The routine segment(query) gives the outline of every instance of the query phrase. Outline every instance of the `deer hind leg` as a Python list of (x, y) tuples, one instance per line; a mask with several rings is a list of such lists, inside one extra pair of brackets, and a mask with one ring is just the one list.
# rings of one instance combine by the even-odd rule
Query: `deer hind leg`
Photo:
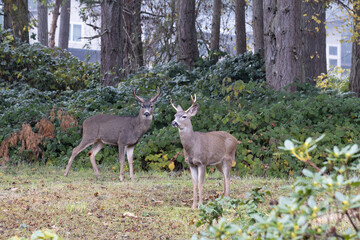
[(78, 146), (73, 149), (72, 154), (68, 162), (64, 175), (67, 176), (69, 172), (71, 166), (76, 156), (86, 148), (94, 143), (92, 142), (94, 141), (87, 141), (83, 139), (82, 140)]
[(230, 179), (232, 163), (232, 159), (228, 159), (230, 160), (224, 160), (224, 161), (222, 165), (222, 170), (224, 177), (224, 196), (229, 196), (230, 188)]
[(89, 151), (88, 155), (90, 159), (93, 169), (98, 179), (100, 176), (96, 163), (95, 158), (96, 154), (103, 148), (104, 144), (101, 142), (96, 142), (93, 146), (91, 150)]
[(194, 166), (190, 166), (190, 171), (192, 179), (193, 189), (193, 202), (192, 207), (193, 209), (197, 208), (197, 196), (198, 180), (198, 167)]
[(124, 177), (123, 172), (125, 161), (125, 146), (120, 144), (118, 144), (119, 157), (120, 165), (120, 173), (119, 177), (120, 181), (124, 181)]
[(134, 147), (136, 146), (127, 146), (127, 157), (129, 165), (130, 177), (132, 181), (134, 181), (133, 166), (133, 157)]

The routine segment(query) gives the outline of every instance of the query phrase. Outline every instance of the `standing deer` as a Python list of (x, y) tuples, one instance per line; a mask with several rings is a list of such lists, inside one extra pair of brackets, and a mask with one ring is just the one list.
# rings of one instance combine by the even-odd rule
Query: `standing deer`
[(138, 116), (120, 116), (99, 114), (86, 119), (83, 124), (83, 134), (82, 139), (79, 145), (73, 149), (72, 154), (67, 165), (64, 176), (67, 176), (74, 158), (82, 151), (92, 144), (93, 146), (88, 155), (97, 178), (100, 176), (95, 160), (96, 154), (103, 148), (104, 144), (116, 145), (118, 146), (120, 165), (120, 175), (119, 177), (120, 181), (124, 181), (123, 171), (125, 160), (125, 150), (127, 153), (127, 158), (129, 163), (130, 175), (131, 180), (134, 180), (133, 169), (133, 154), (134, 148), (140, 139), (149, 129), (153, 118), (153, 110), (154, 104), (160, 95), (160, 91), (159, 87), (157, 95), (149, 100), (144, 99), (136, 95), (134, 88), (133, 94), (140, 104), (141, 108)]
[(235, 156), (238, 143), (237, 139), (230, 134), (224, 131), (200, 132), (194, 132), (192, 126), (191, 119), (198, 111), (199, 106), (196, 102), (196, 94), (194, 100), (191, 95), (192, 106), (188, 109), (185, 112), (179, 104), (176, 108), (171, 99), (171, 105), (177, 112), (175, 118), (172, 122), (173, 126), (178, 128), (180, 137), (184, 150), (185, 161), (189, 164), (191, 176), (192, 176), (193, 190), (193, 201), (192, 208), (197, 208), (197, 188), (199, 191), (199, 205), (203, 204), (202, 195), (203, 185), (205, 174), (206, 166), (215, 166), (224, 176), (224, 195), (229, 197), (230, 183), (230, 173), (233, 161), (235, 161)]

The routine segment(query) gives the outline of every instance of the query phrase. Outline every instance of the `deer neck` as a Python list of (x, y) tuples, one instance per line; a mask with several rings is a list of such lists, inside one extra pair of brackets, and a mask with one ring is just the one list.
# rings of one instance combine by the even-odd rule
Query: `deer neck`
[(152, 121), (152, 116), (148, 117), (142, 116), (143, 115), (139, 115), (135, 118), (134, 123), (134, 125), (138, 128), (139, 132), (141, 132), (143, 134), (150, 128)]
[(191, 152), (191, 150), (194, 146), (196, 140), (195, 139), (195, 133), (193, 130), (192, 126), (190, 124), (190, 126), (184, 129), (179, 129), (179, 133), (181, 141), (182, 144), (186, 152)]

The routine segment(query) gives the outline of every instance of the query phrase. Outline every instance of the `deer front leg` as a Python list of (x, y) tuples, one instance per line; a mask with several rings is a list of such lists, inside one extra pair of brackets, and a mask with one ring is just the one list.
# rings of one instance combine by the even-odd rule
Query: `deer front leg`
[(193, 189), (193, 202), (192, 207), (193, 209), (197, 208), (197, 196), (198, 180), (198, 170), (196, 166), (190, 166), (190, 171), (192, 179)]
[(119, 155), (120, 167), (120, 173), (119, 177), (120, 181), (124, 181), (124, 179), (123, 170), (125, 162), (125, 146), (124, 146), (120, 144), (118, 146)]
[(203, 190), (203, 182), (204, 182), (206, 166), (205, 165), (201, 165), (199, 166), (198, 167), (198, 181), (199, 197), (199, 206), (203, 204), (203, 198), (202, 194)]
[(134, 181), (133, 166), (133, 158), (134, 146), (128, 146), (127, 149), (127, 157), (129, 165), (130, 177), (132, 181)]

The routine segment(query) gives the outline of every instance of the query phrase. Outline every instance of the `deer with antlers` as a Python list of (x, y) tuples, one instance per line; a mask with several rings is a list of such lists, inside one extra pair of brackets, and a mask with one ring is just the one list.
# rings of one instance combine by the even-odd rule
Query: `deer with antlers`
[(196, 94), (194, 99), (191, 95), (192, 106), (188, 109), (185, 112), (179, 104), (176, 108), (171, 99), (170, 103), (176, 111), (175, 118), (171, 125), (178, 128), (181, 141), (184, 150), (185, 162), (189, 165), (192, 178), (193, 188), (193, 201), (192, 208), (196, 208), (197, 204), (198, 190), (199, 192), (199, 205), (203, 204), (202, 195), (203, 185), (205, 174), (206, 166), (215, 166), (224, 176), (224, 195), (229, 197), (230, 183), (230, 174), (232, 165), (235, 160), (235, 157), (237, 146), (240, 142), (230, 134), (223, 131), (201, 132), (193, 131), (191, 119), (198, 112), (199, 106), (196, 102)]
[(133, 154), (134, 148), (140, 139), (148, 130), (152, 122), (154, 105), (160, 95), (160, 90), (158, 87), (157, 91), (157, 95), (149, 100), (144, 99), (136, 95), (135, 89), (133, 90), (133, 94), (141, 106), (138, 116), (122, 116), (99, 114), (86, 119), (83, 124), (83, 134), (82, 139), (79, 145), (73, 149), (72, 154), (67, 165), (65, 172), (65, 176), (67, 176), (74, 159), (79, 153), (89, 146), (94, 145), (88, 154), (94, 171), (98, 179), (100, 177), (99, 172), (95, 160), (96, 154), (103, 148), (104, 144), (117, 145), (118, 147), (120, 163), (120, 175), (119, 177), (120, 181), (124, 181), (123, 171), (125, 160), (125, 152), (126, 150), (128, 160), (131, 180), (134, 180), (133, 167)]

